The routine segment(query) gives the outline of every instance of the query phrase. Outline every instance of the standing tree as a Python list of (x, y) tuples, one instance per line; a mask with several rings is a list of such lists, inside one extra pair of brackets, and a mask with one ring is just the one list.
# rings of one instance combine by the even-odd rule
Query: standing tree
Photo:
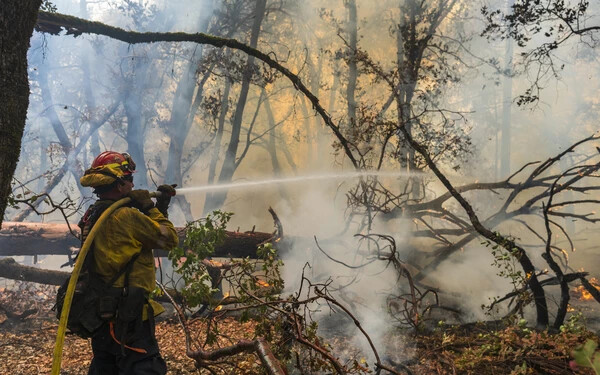
[[(237, 103), (234, 114), (231, 133), (226, 153), (218, 180), (218, 183), (225, 183), (230, 182), (237, 167), (238, 150), (243, 117), (251, 81), (255, 68), (255, 58), (249, 55), (243, 72), (242, 83)], [(249, 46), (254, 49), (257, 46), (262, 22), (265, 15), (266, 4), (266, 0), (255, 0), (254, 20), (251, 31)], [(212, 194), (211, 199), (206, 202), (205, 212), (221, 207), (226, 200), (227, 191)]]
[(0, 153), (3, 157), (0, 163), (0, 226), (2, 222), (11, 190), (11, 183), (16, 167), (20, 152), (22, 135), (24, 130), (29, 100), (29, 85), (27, 69), (27, 54), (29, 43), (37, 17), (37, 13), (42, 0), (32, 0), (18, 1), (10, 0), (4, 1), (0, 9), (0, 88), (0, 102), (3, 108), (0, 112)]
[(482, 13), (486, 18), (487, 24), (482, 34), (492, 39), (501, 38), (512, 38), (520, 48), (529, 48), (522, 53), (520, 63), (526, 71), (530, 71), (531, 85), (516, 99), (519, 105), (534, 103), (539, 100), (541, 91), (548, 80), (557, 77), (564, 66), (563, 61), (557, 54), (559, 48), (565, 46), (574, 39), (578, 39), (589, 46), (596, 47), (598, 43), (595, 37), (600, 31), (600, 25), (590, 24), (594, 18), (589, 16), (590, 2), (586, 0), (555, 0), (543, 1), (515, 0), (508, 12), (483, 6)]

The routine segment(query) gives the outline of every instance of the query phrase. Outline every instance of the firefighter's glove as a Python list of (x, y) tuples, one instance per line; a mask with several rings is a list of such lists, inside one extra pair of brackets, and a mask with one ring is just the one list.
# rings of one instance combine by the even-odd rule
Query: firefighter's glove
[(131, 191), (128, 195), (131, 199), (132, 206), (140, 210), (141, 212), (146, 213), (152, 208), (154, 207), (154, 203), (151, 198), (148, 190), (143, 190), (135, 190)]
[(156, 189), (161, 193), (157, 198), (156, 208), (166, 217), (168, 217), (168, 208), (172, 197), (176, 195), (175, 187), (178, 185), (169, 185), (165, 184), (160, 186)]

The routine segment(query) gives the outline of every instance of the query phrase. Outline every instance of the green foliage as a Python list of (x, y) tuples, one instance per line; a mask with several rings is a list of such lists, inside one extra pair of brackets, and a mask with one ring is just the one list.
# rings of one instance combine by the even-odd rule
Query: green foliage
[[(269, 341), (273, 339), (276, 332), (281, 332), (284, 323), (283, 318), (277, 314), (263, 302), (272, 302), (279, 298), (278, 292), (282, 290), (284, 285), (280, 270), (284, 263), (277, 256), (277, 250), (269, 243), (260, 246), (257, 250), (258, 260), (254, 260), (247, 258), (243, 259), (238, 263), (235, 271), (228, 272), (224, 277), (237, 289), (238, 297), (241, 303), (249, 306), (256, 305), (254, 309), (255, 313), (255, 320), (257, 324), (255, 328), (255, 335), (264, 337)], [(249, 313), (247, 309), (242, 316), (243, 321), (249, 319)], [(268, 287), (269, 293), (261, 293), (261, 290), (266, 290)]]
[[(276, 292), (282, 290), (284, 285), (280, 270), (284, 263), (278, 258), (276, 249), (269, 243), (260, 246), (257, 250), (258, 260), (246, 258), (236, 263), (235, 269), (227, 272), (223, 277), (226, 279), (239, 290), (239, 297), (241, 302), (250, 304), (258, 302), (255, 298), (258, 291), (267, 287)], [(272, 301), (278, 297), (277, 293), (271, 293), (259, 297), (265, 301)], [(266, 307), (261, 307), (259, 312), (266, 312)]]
[(576, 349), (572, 353), (576, 364), (582, 367), (594, 369), (595, 374), (600, 375), (600, 355), (596, 350), (598, 345), (597, 342), (589, 338), (584, 344)]
[(587, 331), (583, 314), (581, 312), (577, 312), (577, 313), (570, 315), (566, 321), (560, 327), (560, 332), (565, 333), (571, 334), (582, 335)]
[(233, 214), (228, 212), (223, 212), (216, 210), (203, 219), (186, 224), (186, 236), (182, 248), (179, 247), (172, 250), (169, 254), (169, 259), (173, 262), (176, 272), (182, 276), (185, 285), (181, 292), (185, 298), (189, 307), (195, 307), (208, 300), (216, 290), (211, 287), (211, 279), (202, 261), (214, 253), (215, 247), (223, 242), (225, 238), (225, 228), (230, 219)]
[(33, 192), (29, 190), (25, 190), (23, 193), (13, 194), (9, 195), (7, 202), (7, 206), (15, 209), (19, 209), (19, 203), (31, 204), (35, 203), (40, 197), (39, 195), (33, 194)]
[(49, 12), (56, 13), (57, 11), (57, 6), (50, 1), (48, 0), (43, 0), (43, 1), (40, 7), (40, 10)]
[[(240, 312), (240, 322), (252, 320), (254, 324), (253, 336), (267, 340), (277, 358), (290, 366), (298, 366), (312, 373), (331, 373), (336, 371), (331, 363), (322, 355), (315, 355), (315, 351), (297, 343), (294, 338), (299, 327), (303, 339), (331, 355), (331, 348), (322, 337), (318, 336), (318, 324), (310, 318), (310, 313), (298, 294), (283, 298), (279, 295), (285, 286), (281, 275), (282, 261), (278, 258), (277, 251), (270, 242), (257, 248), (257, 259), (232, 259), (221, 270), (221, 279), (230, 286), (231, 295), (227, 296), (235, 301), (235, 311)], [(229, 308), (224, 302), (213, 298), (215, 291), (203, 260), (214, 253), (215, 246), (225, 238), (225, 228), (233, 214), (214, 211), (203, 220), (188, 223), (186, 227), (186, 237), (182, 247), (171, 251), (168, 258), (173, 261), (176, 272), (182, 276), (185, 285), (181, 292), (188, 307), (193, 308), (209, 300), (212, 312), (209, 319), (214, 319)], [(225, 335), (219, 331), (219, 324), (216, 319), (205, 332), (205, 345), (214, 345)], [(355, 361), (348, 366), (350, 373), (365, 373), (366, 361)]]
[[(516, 248), (507, 249), (510, 243), (514, 243), (514, 237), (506, 237), (504, 242), (500, 244), (494, 243), (488, 240), (481, 243), (487, 247), (491, 248), (491, 253), (493, 257), (493, 261), (491, 265), (498, 269), (497, 275), (510, 281), (513, 291), (525, 290), (522, 288), (526, 285), (530, 275), (525, 275), (520, 266), (519, 261), (519, 250)], [(530, 299), (529, 293), (523, 291), (515, 297), (525, 303)], [(491, 305), (482, 305), (482, 309), (487, 309), (488, 314), (492, 309), (493, 306), (499, 297), (493, 297)]]
[(525, 361), (520, 365), (516, 365), (514, 369), (512, 370), (511, 375), (525, 375), (529, 374), (527, 363)]
[(518, 249), (514, 248), (514, 249), (507, 250), (505, 245), (514, 242), (514, 238), (506, 238), (506, 244), (498, 244), (487, 241), (483, 243), (487, 247), (491, 247), (491, 252), (494, 258), (492, 265), (500, 270), (496, 275), (510, 280), (514, 290), (518, 289), (526, 283), (526, 279), (518, 263)]

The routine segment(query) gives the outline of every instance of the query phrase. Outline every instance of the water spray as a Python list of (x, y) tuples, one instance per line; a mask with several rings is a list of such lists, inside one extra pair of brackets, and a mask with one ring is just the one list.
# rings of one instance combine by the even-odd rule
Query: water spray
[(279, 178), (267, 179), (254, 181), (236, 182), (221, 184), (206, 185), (193, 187), (177, 188), (177, 194), (185, 194), (224, 190), (253, 187), (267, 185), (293, 183), (308, 181), (323, 180), (346, 179), (371, 176), (376, 177), (413, 177), (425, 174), (421, 172), (410, 172), (404, 171), (400, 172), (382, 171), (355, 171), (351, 172), (347, 172), (323, 174), (318, 174)]

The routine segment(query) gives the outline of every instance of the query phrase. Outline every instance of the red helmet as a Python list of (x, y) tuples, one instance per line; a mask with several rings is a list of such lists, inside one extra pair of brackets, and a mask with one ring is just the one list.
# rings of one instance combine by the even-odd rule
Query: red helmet
[(91, 168), (96, 168), (104, 166), (115, 167), (121, 169), (125, 175), (129, 175), (134, 172), (136, 166), (131, 157), (128, 153), (121, 153), (113, 151), (105, 151), (100, 154), (96, 157), (92, 163)]

